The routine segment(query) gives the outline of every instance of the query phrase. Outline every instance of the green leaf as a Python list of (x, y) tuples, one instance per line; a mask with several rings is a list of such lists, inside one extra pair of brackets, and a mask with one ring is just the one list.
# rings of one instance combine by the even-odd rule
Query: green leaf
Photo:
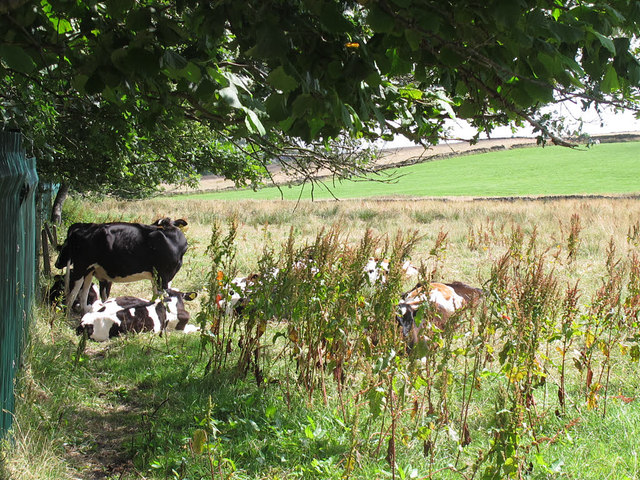
[(452, 48), (446, 46), (441, 49), (441, 60), (444, 65), (453, 67), (458, 66), (463, 63), (464, 59), (457, 51)]
[(297, 88), (298, 84), (295, 78), (287, 74), (283, 66), (279, 66), (279, 67), (272, 71), (267, 78), (267, 82), (276, 89), (281, 91), (287, 93)]
[(588, 30), (589, 31), (594, 35), (595, 35), (602, 45), (604, 47), (612, 53), (612, 55), (615, 55), (616, 53), (615, 45), (611, 39), (603, 35), (596, 31), (591, 27), (589, 27)]
[(266, 99), (265, 104), (266, 111), (269, 116), (271, 120), (278, 122), (287, 118), (288, 113), (286, 112), (285, 105), (285, 96), (281, 94), (273, 93)]
[(76, 90), (82, 94), (85, 90), (85, 84), (86, 84), (89, 77), (88, 76), (83, 74), (79, 74), (74, 77), (73, 81), (73, 85)]
[(322, 119), (318, 118), (311, 118), (309, 122), (310, 129), (310, 133), (312, 138), (316, 138), (317, 135), (321, 129), (325, 126), (325, 122)]
[(108, 2), (106, 2), (106, 9), (109, 15), (114, 18), (118, 18), (131, 8), (135, 2), (132, 0), (111, 0)]
[(523, 15), (519, 4), (520, 3), (514, 0), (502, 0), (496, 3), (492, 15), (498, 24), (505, 26), (515, 26)]
[(423, 98), (424, 92), (421, 90), (409, 86), (407, 87), (400, 88), (399, 92), (402, 98), (405, 98), (413, 100), (419, 100)]
[(178, 70), (182, 69), (186, 67), (188, 62), (183, 56), (176, 52), (172, 50), (168, 50), (163, 53), (162, 59), (162, 65), (174, 70)]
[(385, 394), (383, 390), (379, 388), (370, 390), (368, 394), (369, 408), (370, 412), (374, 418), (380, 415), (382, 411), (382, 406), (385, 399)]
[(265, 135), (266, 131), (263, 125), (259, 119), (257, 114), (253, 110), (245, 109), (246, 115), (245, 119), (245, 123), (247, 127), (251, 133), (258, 133), (261, 135)]
[(68, 20), (56, 17), (49, 17), (49, 18), (55, 29), (58, 34), (64, 34), (73, 31), (73, 27)]
[(295, 122), (296, 118), (292, 116), (287, 118), (286, 118), (279, 122), (280, 129), (285, 133), (289, 131)]
[(545, 103), (549, 103), (554, 101), (553, 92), (553, 87), (550, 85), (546, 85), (538, 81), (524, 81), (520, 84), (531, 98), (534, 103), (540, 102)]
[(128, 48), (122, 47), (112, 51), (110, 57), (112, 63), (118, 68), (122, 70), (126, 70), (130, 68), (130, 64), (128, 62)]
[(24, 51), (20, 46), (6, 44), (4, 45), (0, 45), (0, 59), (2, 59), (8, 68), (15, 70), (22, 73), (28, 74), (34, 71), (36, 65), (31, 56)]
[(619, 89), (620, 87), (617, 74), (613, 66), (611, 64), (608, 68), (606, 73), (600, 85), (603, 92), (610, 93)]
[(415, 51), (419, 50), (421, 45), (422, 37), (419, 33), (412, 29), (405, 29), (405, 37), (411, 49)]
[(304, 116), (314, 103), (313, 97), (309, 94), (301, 94), (297, 96), (292, 105), (292, 112), (294, 117), (299, 118)]
[(144, 9), (136, 10), (130, 12), (126, 19), (126, 27), (130, 30), (136, 31), (140, 31), (148, 28), (152, 26), (151, 19), (151, 14), (149, 9), (143, 8)]
[(219, 91), (220, 98), (231, 107), (240, 109), (244, 107), (243, 106), (239, 99), (237, 90), (233, 84), (228, 87), (224, 88)]
[(342, 61), (336, 59), (329, 63), (327, 67), (327, 71), (332, 80), (339, 79), (342, 74), (344, 70), (344, 65)]
[(393, 31), (395, 24), (394, 18), (390, 16), (386, 13), (376, 4), (374, 4), (369, 11), (367, 17), (367, 21), (372, 29), (376, 32), (383, 33), (390, 33)]
[(340, 3), (337, 4), (333, 2), (322, 2), (322, 6), (319, 18), (324, 27), (329, 31), (335, 33), (343, 33), (351, 30), (352, 26), (350, 22), (344, 17), (340, 8), (342, 4)]
[(214, 95), (218, 88), (217, 84), (206, 78), (200, 81), (195, 91), (196, 97), (201, 101), (205, 102), (209, 102)]
[(180, 71), (180, 75), (191, 82), (195, 83), (199, 82), (202, 77), (202, 73), (199, 66), (192, 62), (188, 62), (185, 68)]
[(100, 93), (104, 90), (105, 84), (99, 73), (100, 72), (94, 72), (87, 80), (84, 86), (85, 92), (90, 95)]
[(205, 444), (207, 440), (207, 435), (205, 431), (201, 429), (198, 429), (194, 431), (191, 443), (191, 447), (193, 454), (198, 455), (203, 454)]
[(446, 94), (444, 91), (436, 91), (436, 102), (439, 108), (445, 111), (450, 118), (455, 119), (456, 117), (455, 113), (452, 107), (452, 102), (450, 98)]
[(149, 78), (156, 74), (160, 68), (160, 60), (155, 53), (142, 48), (130, 48), (127, 55), (130, 63), (136, 71), (143, 76)]

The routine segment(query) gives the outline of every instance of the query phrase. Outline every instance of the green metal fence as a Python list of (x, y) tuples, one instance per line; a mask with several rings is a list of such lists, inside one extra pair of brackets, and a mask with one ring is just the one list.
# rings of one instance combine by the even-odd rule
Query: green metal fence
[(38, 179), (35, 167), (35, 159), (27, 159), (21, 141), (21, 134), (17, 132), (0, 131), (0, 409), (0, 438), (5, 435), (12, 423), (14, 407), (14, 386), (16, 375), (22, 361), (22, 352), (32, 314), (36, 276), (36, 232), (35, 199)]

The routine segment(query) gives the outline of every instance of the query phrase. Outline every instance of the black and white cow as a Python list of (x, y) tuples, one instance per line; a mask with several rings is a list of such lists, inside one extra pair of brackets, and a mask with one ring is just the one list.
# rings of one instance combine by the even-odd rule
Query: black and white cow
[[(58, 268), (70, 268), (69, 293), (67, 303), (72, 305), (79, 293), (83, 312), (88, 312), (87, 301), (88, 294), (94, 275), (101, 283), (100, 293), (104, 302), (108, 296), (111, 282), (131, 282), (144, 279), (151, 280), (156, 294), (159, 288), (165, 290), (169, 287), (169, 283), (180, 269), (187, 246), (187, 240), (180, 228), (188, 225), (184, 219), (174, 220), (163, 218), (150, 225), (135, 223), (116, 222), (100, 224), (88, 223), (77, 223), (70, 226), (64, 243), (55, 265)], [(154, 280), (154, 273), (158, 274), (159, 286)]]
[(189, 333), (200, 330), (196, 326), (187, 324), (191, 316), (185, 309), (184, 301), (193, 300), (198, 295), (194, 292), (184, 293), (169, 289), (165, 298), (152, 301), (130, 296), (124, 296), (110, 299), (103, 303), (94, 304), (93, 311), (85, 314), (76, 330), (77, 334), (82, 335), (86, 330), (88, 338), (101, 342), (126, 333), (136, 333), (150, 331), (157, 333), (174, 330)]

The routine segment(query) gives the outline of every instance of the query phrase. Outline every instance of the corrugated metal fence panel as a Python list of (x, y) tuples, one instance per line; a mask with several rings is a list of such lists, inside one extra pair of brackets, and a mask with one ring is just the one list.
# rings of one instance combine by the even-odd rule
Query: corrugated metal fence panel
[(31, 318), (36, 275), (35, 264), (36, 260), (35, 195), (38, 180), (35, 168), (35, 160), (26, 158), (19, 133), (0, 131), (0, 410), (0, 437), (4, 436), (11, 425), (14, 408), (14, 383), (17, 371), (20, 365), (23, 347)]

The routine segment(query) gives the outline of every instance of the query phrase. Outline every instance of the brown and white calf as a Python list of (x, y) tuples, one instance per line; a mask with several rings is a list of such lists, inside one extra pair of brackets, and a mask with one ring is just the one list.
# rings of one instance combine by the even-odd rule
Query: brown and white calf
[(461, 282), (445, 283), (434, 283), (426, 285), (419, 284), (411, 290), (403, 295), (398, 305), (397, 321), (401, 325), (403, 334), (411, 346), (417, 342), (419, 330), (422, 326), (422, 322), (416, 323), (416, 313), (426, 302), (430, 302), (435, 311), (433, 322), (438, 328), (442, 328), (454, 313), (465, 306), (477, 302), (483, 294), (481, 289), (470, 286)]
[(179, 330), (188, 333), (197, 331), (198, 327), (188, 324), (191, 315), (185, 309), (184, 301), (196, 299), (197, 293), (193, 292), (185, 293), (174, 290), (168, 289), (164, 298), (153, 301), (130, 296), (123, 296), (110, 299), (103, 303), (99, 302), (93, 305), (93, 311), (85, 314), (76, 330), (79, 335), (86, 331), (88, 338), (101, 342), (113, 337), (130, 332), (135, 333), (150, 331), (158, 333), (168, 330)]

